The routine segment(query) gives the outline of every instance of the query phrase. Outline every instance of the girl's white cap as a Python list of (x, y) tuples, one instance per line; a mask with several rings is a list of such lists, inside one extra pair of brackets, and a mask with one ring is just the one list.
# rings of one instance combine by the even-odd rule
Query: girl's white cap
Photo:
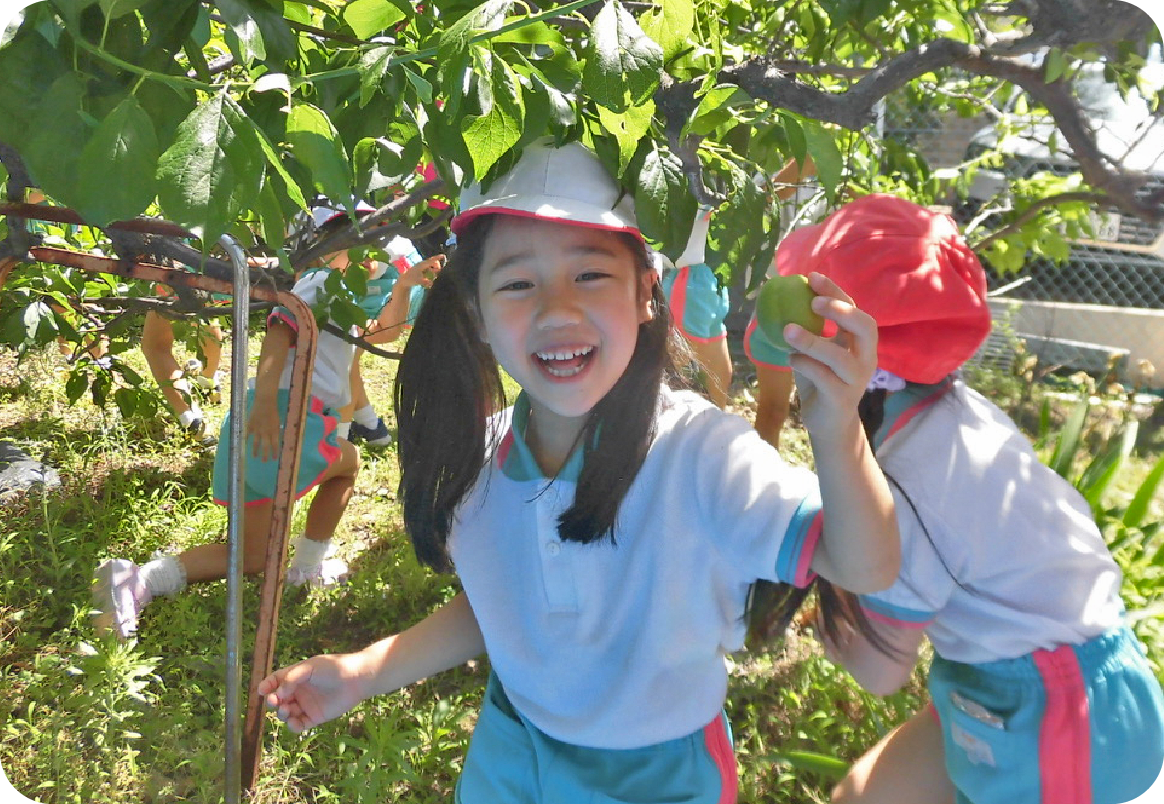
[(633, 198), (622, 191), (594, 152), (577, 141), (554, 147), (551, 138), (542, 138), (527, 146), (518, 161), (510, 171), (499, 177), (484, 191), (478, 182), (466, 188), (460, 196), (461, 213), (451, 222), (452, 232), (460, 234), (471, 220), (486, 214), (503, 214), (537, 218), (616, 231), (626, 231), (641, 236), (635, 215)]

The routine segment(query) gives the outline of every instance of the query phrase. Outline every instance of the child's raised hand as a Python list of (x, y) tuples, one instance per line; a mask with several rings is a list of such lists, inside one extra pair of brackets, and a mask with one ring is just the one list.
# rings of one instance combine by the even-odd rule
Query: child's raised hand
[(261, 681), (257, 690), (269, 708), (276, 710), (277, 715), (291, 731), (299, 733), (315, 727), (346, 712), (368, 697), (366, 689), (367, 680), (361, 654), (322, 654), (276, 671)]
[(809, 285), (818, 296), (812, 301), (813, 311), (836, 323), (839, 332), (831, 338), (815, 335), (796, 324), (788, 324), (783, 334), (794, 349), (790, 363), (795, 371), (803, 421), (811, 434), (825, 436), (834, 429), (857, 421), (857, 405), (876, 369), (877, 325), (872, 317), (855, 306), (852, 299), (831, 280), (818, 272), (808, 274)]
[(440, 271), (444, 264), (446, 257), (442, 254), (437, 254), (413, 265), (404, 272), (398, 281), (402, 287), (409, 287), (420, 285), (426, 288), (430, 287), (434, 278)]

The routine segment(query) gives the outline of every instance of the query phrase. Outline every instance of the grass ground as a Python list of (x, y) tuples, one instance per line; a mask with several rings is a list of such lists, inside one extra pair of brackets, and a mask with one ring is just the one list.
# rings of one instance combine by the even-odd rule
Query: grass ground
[[(0, 352), (0, 436), (60, 471), (61, 488), (0, 502), (0, 766), (18, 790), (41, 802), (218, 802), (222, 796), (225, 589), (222, 583), (205, 584), (150, 605), (142, 619), (138, 638), (125, 644), (94, 637), (89, 624), (89, 583), (96, 563), (111, 556), (146, 561), (154, 550), (176, 550), (224, 538), (226, 513), (208, 499), (213, 454), (200, 451), (163, 417), (123, 420), (84, 401), (70, 406), (63, 395), (64, 367), (54, 350), (16, 362)], [(271, 722), (254, 802), (443, 802), (450, 799), (488, 671), (483, 660), (362, 705), (351, 714), (300, 737)], [(778, 649), (734, 656), (728, 710), (737, 742), (742, 802), (798, 804), (827, 801), (828, 764), (804, 751), (850, 760), (919, 705), (920, 676), (906, 692), (881, 700), (865, 694), (821, 656), (812, 638), (793, 635)], [(352, 567), (351, 582), (334, 590), (288, 589), (284, 596), (276, 658), (277, 667), (317, 653), (348, 651), (414, 623), (456, 591), (455, 580), (418, 567), (400, 523), (395, 449), (368, 450), (353, 500), (338, 533), (341, 555)], [(367, 386), (379, 410), (387, 412), (394, 362), (365, 357)], [(786, 432), (785, 451), (795, 463), (808, 456), (804, 437), (794, 428)], [(749, 415), (743, 365), (735, 389), (736, 411)], [(247, 583), (243, 603), (250, 623), (257, 608), (257, 583)], [(144, 374), (144, 363), (134, 351), (126, 359)], [(209, 409), (215, 427), (220, 422), (225, 406)]]

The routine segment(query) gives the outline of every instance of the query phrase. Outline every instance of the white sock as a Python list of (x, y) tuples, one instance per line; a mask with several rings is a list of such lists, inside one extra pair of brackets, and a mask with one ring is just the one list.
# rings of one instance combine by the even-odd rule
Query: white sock
[(188, 427), (197, 419), (202, 418), (202, 412), (199, 406), (194, 405), (188, 410), (178, 415), (179, 424), (183, 427)]
[(176, 556), (155, 553), (154, 558), (140, 568), (140, 573), (149, 591), (156, 596), (161, 595), (172, 596), (186, 587), (186, 574), (183, 566)]
[(351, 422), (338, 422), (336, 430), (337, 437), (342, 438), (346, 440), (350, 440), (350, 436)]
[(320, 565), (332, 547), (331, 540), (321, 541), (311, 539), (303, 535), (291, 541), (295, 549), (293, 558), (290, 566), (301, 569), (308, 569)]
[(373, 428), (378, 424), (379, 417), (371, 404), (369, 404), (353, 412), (353, 421), (367, 428)]

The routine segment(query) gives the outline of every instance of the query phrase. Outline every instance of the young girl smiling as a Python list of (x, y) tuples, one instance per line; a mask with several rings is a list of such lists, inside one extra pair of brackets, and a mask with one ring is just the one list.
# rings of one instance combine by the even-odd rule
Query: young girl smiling
[[(555, 148), (544, 140), (528, 147), (508, 174), (462, 195), (462, 214), (453, 222), (459, 243), (421, 310), (398, 373), (396, 393), (405, 523), (421, 561), (440, 570), (455, 569), (465, 590), (422, 623), (352, 654), (317, 656), (264, 678), (259, 691), (295, 732), (342, 714), (368, 696), (386, 693), (487, 651), (493, 671), (455, 797), (462, 802), (735, 802), (736, 770), (723, 706), (727, 684), (725, 655), (743, 645), (748, 588), (758, 577), (804, 585), (816, 573), (853, 592), (877, 591), (892, 580), (900, 560), (891, 496), (861, 431), (856, 405), (875, 367), (875, 326), (832, 282), (814, 276), (815, 309), (837, 323), (839, 335), (830, 341), (788, 326), (819, 475), (787, 466), (744, 420), (724, 413), (693, 393), (668, 389), (670, 318), (630, 203), (592, 152), (575, 142)], [(504, 408), (498, 364), (523, 387), (514, 406)]]

